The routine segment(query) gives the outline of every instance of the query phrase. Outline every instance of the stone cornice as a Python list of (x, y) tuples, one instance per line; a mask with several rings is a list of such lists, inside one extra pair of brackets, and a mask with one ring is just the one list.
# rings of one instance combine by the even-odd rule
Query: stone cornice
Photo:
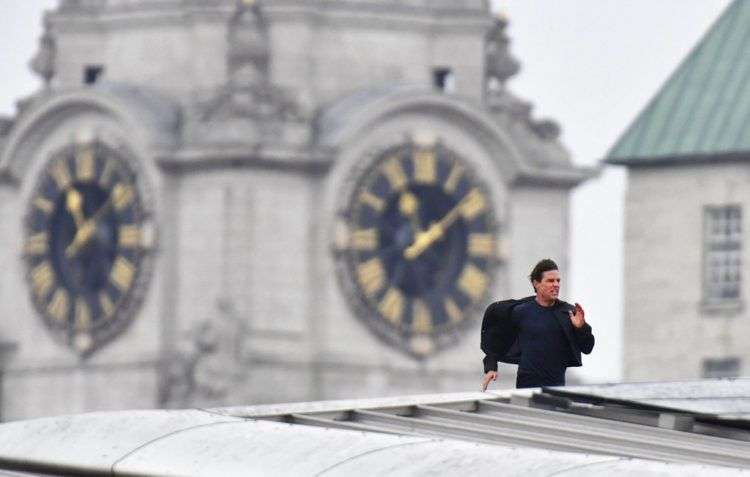
[[(489, 12), (489, 5), (488, 0), (313, 0), (266, 0), (261, 2), (263, 8), (278, 7), (299, 7), (330, 10), (345, 9), (373, 9), (393, 11), (422, 12), (439, 12), (452, 15), (458, 12)], [(63, 0), (57, 11), (67, 14), (75, 13), (80, 14), (99, 14), (103, 12), (125, 12), (159, 10), (201, 9), (233, 9), (236, 4), (235, 0), (80, 0)]]
[(165, 170), (179, 172), (189, 172), (202, 171), (207, 169), (246, 168), (279, 169), (297, 171), (304, 173), (323, 173), (328, 170), (334, 161), (335, 150), (328, 148), (318, 148), (314, 149), (258, 145), (254, 146), (245, 145), (237, 146), (219, 146), (215, 147), (182, 149), (178, 151), (161, 153), (156, 155), (156, 163)]
[[(301, 21), (312, 25), (321, 24), (338, 26), (416, 30), (428, 30), (436, 32), (471, 33), (482, 32), (491, 25), (492, 19), (484, 8), (459, 8), (449, 2), (442, 6), (423, 7), (425, 0), (393, 1), (385, 5), (381, 2), (342, 0), (327, 0), (314, 3), (297, 0), (275, 0), (264, 6), (264, 11), (271, 23)], [(185, 2), (165, 0), (161, 2), (132, 4), (112, 2), (112, 6), (104, 8), (83, 6), (62, 8), (50, 14), (49, 18), (56, 31), (99, 32), (105, 29), (122, 28), (132, 25), (145, 26), (189, 25), (198, 22), (227, 22), (235, 10), (233, 2)]]
[(571, 166), (570, 168), (562, 169), (552, 169), (548, 168), (544, 169), (537, 169), (525, 168), (518, 174), (513, 182), (513, 186), (538, 186), (572, 188), (590, 179), (598, 176), (601, 173), (602, 167), (593, 167)]

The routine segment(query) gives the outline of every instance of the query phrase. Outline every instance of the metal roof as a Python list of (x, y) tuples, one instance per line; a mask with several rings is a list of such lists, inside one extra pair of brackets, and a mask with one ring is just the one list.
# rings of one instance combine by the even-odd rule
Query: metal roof
[[(359, 400), (300, 403), (194, 410), (105, 412), (13, 422), (0, 425), (0, 475), (98, 474), (121, 475), (222, 475), (463, 475), (598, 475), (605, 472), (614, 475), (748, 475), (750, 464), (750, 430), (731, 424), (697, 424), (687, 429), (683, 421), (696, 415), (623, 406), (619, 395), (615, 403), (589, 387), (581, 387), (576, 391), (566, 388), (450, 394)], [(589, 402), (595, 393), (599, 403)]]
[(750, 427), (750, 378), (726, 378), (717, 380), (703, 381), (630, 383), (550, 388), (546, 390), (557, 395), (581, 399), (587, 397), (593, 402), (598, 401), (619, 402), (632, 405), (639, 405), (654, 409), (674, 410), (691, 413), (704, 419), (747, 421)]
[(750, 85), (750, 28), (750, 1), (734, 0), (694, 48), (615, 144), (606, 157), (606, 162), (627, 165), (649, 164), (661, 161), (709, 160), (716, 155), (728, 158), (746, 157), (750, 150)]

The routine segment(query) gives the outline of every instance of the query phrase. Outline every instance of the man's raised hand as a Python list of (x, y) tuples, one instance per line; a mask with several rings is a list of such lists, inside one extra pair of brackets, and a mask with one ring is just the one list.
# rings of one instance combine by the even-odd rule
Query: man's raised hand
[(583, 309), (579, 303), (575, 303), (575, 312), (571, 311), (568, 312), (570, 317), (571, 322), (574, 328), (578, 329), (582, 327), (585, 323), (585, 313)]

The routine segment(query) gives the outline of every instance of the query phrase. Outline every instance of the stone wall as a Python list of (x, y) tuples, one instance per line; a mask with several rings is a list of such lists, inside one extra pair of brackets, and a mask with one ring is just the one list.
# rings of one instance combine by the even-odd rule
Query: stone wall
[[(745, 340), (750, 334), (746, 305), (729, 313), (707, 308), (702, 305), (703, 215), (705, 206), (714, 205), (739, 204), (743, 207), (743, 230), (747, 229), (746, 214), (750, 207), (750, 193), (746, 186), (750, 173), (750, 169), (739, 163), (703, 165), (683, 165), (670, 167), (630, 168), (626, 207), (625, 255), (627, 259), (625, 273), (624, 344), (624, 377), (628, 380), (687, 379), (701, 378), (702, 360), (708, 358), (741, 357), (744, 362), (743, 370), (747, 370), (748, 352)], [(745, 301), (750, 291), (750, 284), (744, 275), (740, 297)], [(743, 250), (750, 249), (750, 235), (744, 232)]]

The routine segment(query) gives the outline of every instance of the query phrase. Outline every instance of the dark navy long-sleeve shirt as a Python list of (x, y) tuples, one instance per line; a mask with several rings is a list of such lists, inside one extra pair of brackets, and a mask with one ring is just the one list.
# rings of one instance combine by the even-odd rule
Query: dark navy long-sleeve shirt
[(569, 344), (563, 329), (554, 312), (554, 307), (545, 307), (532, 300), (515, 307), (512, 313), (512, 318), (519, 332), (519, 342), (521, 353), (518, 370), (517, 387), (531, 387), (564, 385), (566, 367), (565, 363), (569, 361), (571, 352)]

